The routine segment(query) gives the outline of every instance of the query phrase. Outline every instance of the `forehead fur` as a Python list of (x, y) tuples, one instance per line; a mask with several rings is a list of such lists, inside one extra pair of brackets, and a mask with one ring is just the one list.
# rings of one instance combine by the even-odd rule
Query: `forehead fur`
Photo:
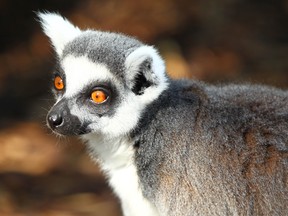
[(67, 56), (62, 62), (62, 66), (65, 72), (66, 84), (66, 88), (65, 97), (72, 97), (83, 90), (86, 86), (95, 83), (111, 81), (116, 84), (117, 80), (114, 77), (106, 67), (105, 65), (101, 64), (96, 64), (84, 56), (77, 57), (71, 56)]
[(76, 57), (85, 56), (91, 61), (95, 63), (106, 65), (112, 73), (113, 72), (117, 76), (122, 77), (125, 69), (124, 64), (125, 60), (129, 54), (144, 44), (135, 39), (124, 35), (106, 32), (93, 31), (89, 30), (84, 32), (66, 45), (63, 52), (62, 59), (68, 56), (74, 56)]

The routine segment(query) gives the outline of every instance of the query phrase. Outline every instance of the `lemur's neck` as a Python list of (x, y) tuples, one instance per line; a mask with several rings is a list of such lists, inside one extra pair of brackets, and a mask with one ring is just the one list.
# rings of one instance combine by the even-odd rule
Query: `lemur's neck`
[(158, 216), (158, 213), (154, 205), (149, 202), (143, 195), (141, 188), (138, 174), (134, 159), (134, 148), (133, 146), (134, 142), (131, 138), (127, 137), (110, 138), (110, 139), (104, 137), (100, 135), (92, 134), (84, 135), (84, 139), (88, 141), (89, 152), (93, 159), (99, 163), (103, 171), (105, 172), (109, 179), (109, 182), (115, 193), (117, 194), (121, 201), (123, 211), (125, 216), (131, 215), (146, 216)]
[(102, 135), (98, 134), (88, 134), (84, 136), (84, 139), (88, 141), (87, 146), (88, 144), (88, 150), (91, 157), (99, 163), (104, 172), (110, 172), (132, 164), (134, 163), (134, 156), (133, 141), (127, 136), (118, 137), (112, 138), (108, 138)]

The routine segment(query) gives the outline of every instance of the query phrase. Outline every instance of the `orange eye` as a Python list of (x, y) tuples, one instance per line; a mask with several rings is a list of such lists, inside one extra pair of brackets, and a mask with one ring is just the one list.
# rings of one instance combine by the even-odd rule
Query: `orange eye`
[(91, 94), (91, 98), (96, 104), (100, 104), (106, 101), (108, 98), (107, 93), (106, 95), (105, 91), (101, 90), (94, 90)]
[(60, 76), (56, 76), (54, 79), (54, 87), (58, 90), (63, 90), (64, 88), (64, 83), (61, 77)]

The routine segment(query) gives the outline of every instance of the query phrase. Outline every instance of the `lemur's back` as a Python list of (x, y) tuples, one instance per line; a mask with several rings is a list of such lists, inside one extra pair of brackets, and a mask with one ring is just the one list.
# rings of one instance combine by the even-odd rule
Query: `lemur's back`
[[(176, 81), (171, 84), (169, 89), (155, 102), (151, 106), (141, 119), (143, 123), (135, 134), (140, 144), (136, 153), (136, 161), (138, 166), (141, 183), (145, 195), (156, 204), (162, 215), (287, 215), (288, 197), (287, 181), (288, 149), (288, 92), (261, 86), (241, 86), (233, 85), (222, 87), (215, 87), (195, 82), (186, 82)], [(159, 112), (157, 106), (161, 106)], [(187, 134), (192, 134), (187, 138)]]

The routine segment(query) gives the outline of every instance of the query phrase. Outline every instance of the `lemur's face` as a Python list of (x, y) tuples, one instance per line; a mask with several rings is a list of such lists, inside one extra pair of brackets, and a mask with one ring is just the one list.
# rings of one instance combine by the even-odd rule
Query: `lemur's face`
[(73, 134), (75, 135), (84, 134), (92, 132), (97, 132), (106, 128), (115, 115), (123, 115), (121, 119), (127, 119), (128, 113), (120, 113), (116, 111), (124, 105), (120, 103), (125, 101), (125, 97), (129, 97), (129, 91), (125, 90), (124, 86), (120, 83), (105, 65), (93, 62), (84, 56), (77, 57), (70, 55), (61, 60), (61, 65), (54, 75), (52, 80), (53, 88), (56, 98), (56, 103), (51, 109), (47, 117), (48, 124), (52, 130), (60, 134), (67, 135)]
[(56, 102), (47, 115), (47, 121), (48, 125), (54, 132), (64, 135), (80, 135), (90, 133), (101, 133), (106, 135), (115, 136), (125, 134), (132, 130), (137, 124), (141, 114), (146, 105), (156, 99), (163, 90), (167, 87), (164, 63), (153, 47), (147, 46), (132, 38), (117, 34), (95, 31), (82, 31), (58, 15), (54, 14), (39, 14), (45, 32), (50, 38), (58, 56), (58, 65), (53, 77), (53, 91), (55, 94)]

